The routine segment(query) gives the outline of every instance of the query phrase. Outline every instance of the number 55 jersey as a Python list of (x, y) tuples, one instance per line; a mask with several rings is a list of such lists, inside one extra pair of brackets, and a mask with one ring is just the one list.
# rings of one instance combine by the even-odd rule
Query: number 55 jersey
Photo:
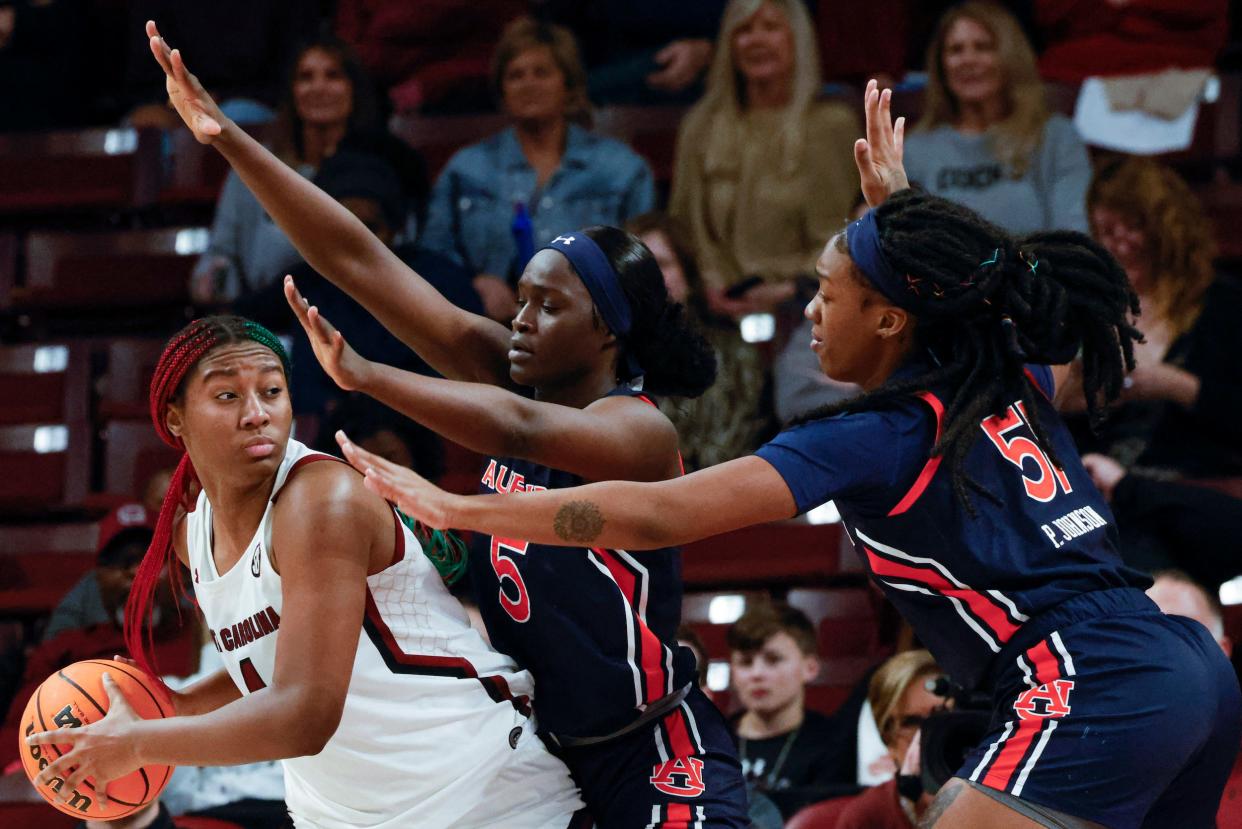
[[(880, 409), (815, 421), (788, 431), (758, 451), (785, 479), (801, 511), (833, 498), (867, 568), (949, 675), (961, 685), (990, 692), (993, 716), (987, 733), (968, 754), (955, 776), (1037, 805), (1117, 829), (1157, 826), (1212, 827), (1217, 805), (1237, 752), (1240, 729), (1240, 691), (1231, 665), (1202, 624), (1183, 617), (1164, 615), (1142, 591), (1151, 580), (1120, 562), (1112, 516), (1092, 482), (1050, 400), (1054, 387), (1047, 367), (1029, 367), (1030, 391), (981, 421), (963, 462), (974, 513), (955, 492), (950, 468), (930, 452), (943, 428), (944, 396), (932, 389)], [(1047, 453), (1035, 440), (1032, 423), (1040, 423), (1052, 449)]]
[[(1123, 565), (1116, 551), (1116, 534), (1111, 512), (1082, 465), (1073, 442), (1051, 404), (1052, 376), (1047, 366), (1028, 368), (1036, 411), (1020, 400), (1012, 401), (1002, 414), (981, 420), (964, 465), (973, 516), (955, 492), (951, 468), (931, 452), (942, 431), (946, 397), (932, 390), (898, 400), (883, 408), (812, 421), (781, 433), (756, 453), (780, 472), (802, 512), (833, 499), (854, 545), (871, 574), (948, 674), (967, 689), (980, 686), (993, 659), (1027, 621), (1079, 594), (1115, 588), (1146, 588), (1151, 580)], [(1031, 417), (1037, 417), (1051, 443), (1057, 464), (1034, 440)]]

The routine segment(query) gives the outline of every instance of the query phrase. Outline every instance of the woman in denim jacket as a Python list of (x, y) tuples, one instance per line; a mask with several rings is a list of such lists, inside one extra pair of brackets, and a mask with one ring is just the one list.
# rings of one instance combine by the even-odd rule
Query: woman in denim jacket
[[(655, 202), (654, 180), (648, 165), (623, 143), (591, 133), (574, 123), (587, 114), (585, 75), (572, 35), (561, 27), (523, 18), (509, 25), (498, 46), (492, 71), (494, 89), (514, 125), (453, 155), (433, 189), (423, 244), (465, 266), (476, 275), (473, 281), (490, 317), (506, 322), (513, 316), (515, 299), (510, 279), (521, 272), (531, 252), (567, 230), (595, 224), (623, 225), (627, 219), (651, 210)], [(519, 242), (525, 218), (529, 218), (531, 239)]]

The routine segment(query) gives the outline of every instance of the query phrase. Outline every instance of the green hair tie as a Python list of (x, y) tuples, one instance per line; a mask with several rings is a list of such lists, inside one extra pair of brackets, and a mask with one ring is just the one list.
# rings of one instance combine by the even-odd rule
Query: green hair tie
[(291, 373), (290, 359), (280, 339), (273, 333), (265, 327), (258, 323), (247, 319), (243, 324), (243, 328), (248, 337), (254, 341), (269, 348), (279, 358), (286, 376), (289, 377)]
[(466, 571), (468, 560), (468, 548), (464, 541), (452, 531), (432, 530), (397, 509), (397, 514), (404, 525), (409, 528), (421, 544), (425, 554), (435, 567), (444, 583), (450, 586), (456, 583)]

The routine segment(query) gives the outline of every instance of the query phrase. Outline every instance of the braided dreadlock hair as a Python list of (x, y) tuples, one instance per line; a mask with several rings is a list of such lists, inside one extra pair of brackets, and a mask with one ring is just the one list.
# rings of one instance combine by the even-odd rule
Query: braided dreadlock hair
[(289, 358), (279, 338), (258, 323), (235, 316), (212, 316), (193, 321), (170, 339), (155, 368), (149, 395), (150, 412), (156, 432), (165, 443), (183, 452), (163, 500), (152, 541), (135, 575), (125, 610), (125, 641), (129, 653), (148, 674), (158, 679), (159, 674), (152, 660), (152, 634), (149, 619), (152, 601), (162, 572), (167, 566), (174, 596), (179, 600), (186, 595), (181, 578), (181, 568), (173, 547), (173, 528), (178, 509), (193, 511), (191, 493), (198, 477), (183, 442), (167, 428), (166, 415), (168, 405), (182, 396), (187, 378), (202, 358), (217, 348), (241, 342), (256, 342), (268, 348), (279, 358), (287, 378), (290, 372)]
[[(967, 488), (995, 501), (995, 496), (964, 475), (965, 457), (978, 435), (977, 423), (988, 416), (999, 415), (1015, 400), (1023, 401), (1039, 446), (1060, 466), (1037, 414), (1032, 386), (1025, 376), (1025, 363), (1064, 364), (1082, 356), (1084, 391), (1093, 425), (1102, 418), (1104, 405), (1119, 395), (1126, 372), (1134, 368), (1133, 345), (1142, 336), (1128, 321), (1128, 315), (1138, 315), (1139, 304), (1123, 270), (1102, 247), (1082, 233), (1052, 230), (1015, 238), (969, 209), (913, 188), (896, 193), (874, 210), (881, 248), (892, 270), (905, 276), (905, 295), (901, 304), (915, 316), (914, 349), (931, 353), (933, 366), (926, 372), (885, 383), (871, 392), (813, 413), (807, 419), (877, 407), (932, 386), (951, 389), (944, 415), (942, 434), (931, 452), (948, 461), (956, 494), (974, 515)], [(844, 233), (837, 238), (838, 250), (848, 254)]]

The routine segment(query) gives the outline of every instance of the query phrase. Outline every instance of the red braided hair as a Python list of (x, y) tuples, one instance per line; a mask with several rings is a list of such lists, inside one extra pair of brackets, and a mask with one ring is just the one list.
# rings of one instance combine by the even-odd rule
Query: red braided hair
[(269, 347), (280, 359), (287, 378), (289, 371), (288, 357), (278, 338), (257, 323), (234, 316), (214, 316), (193, 321), (169, 340), (156, 366), (150, 389), (150, 412), (155, 430), (164, 442), (183, 453), (165, 494), (151, 543), (135, 575), (125, 610), (124, 637), (129, 654), (145, 672), (163, 684), (153, 658), (153, 635), (150, 620), (151, 607), (161, 574), (167, 568), (174, 598), (179, 603), (187, 595), (173, 544), (174, 525), (179, 507), (189, 513), (195, 506), (190, 497), (191, 488), (197, 481), (196, 472), (182, 440), (168, 429), (166, 418), (168, 405), (184, 392), (185, 380), (201, 359), (216, 348), (240, 342), (253, 341)]

